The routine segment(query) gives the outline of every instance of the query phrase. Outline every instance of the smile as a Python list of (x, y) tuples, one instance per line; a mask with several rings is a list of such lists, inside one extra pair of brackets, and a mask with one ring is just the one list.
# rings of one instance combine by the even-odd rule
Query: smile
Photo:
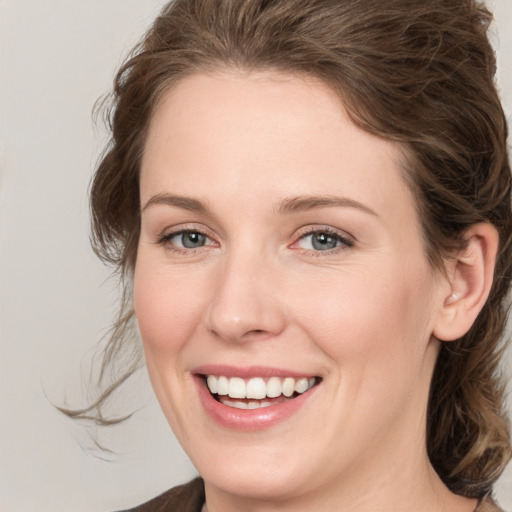
[(267, 407), (288, 401), (304, 393), (317, 384), (318, 379), (314, 377), (307, 378), (281, 377), (276, 376), (268, 378), (256, 377), (245, 379), (238, 377), (232, 377), (209, 375), (206, 378), (207, 387), (216, 400), (226, 406), (238, 409), (255, 409)]
[(322, 377), (291, 370), (260, 366), (245, 367), (222, 365), (203, 365), (192, 370), (192, 374), (203, 411), (216, 424), (223, 428), (238, 431), (259, 431), (276, 426), (303, 410), (310, 410), (307, 404), (315, 402), (314, 397), (319, 395), (319, 390), (323, 381)]

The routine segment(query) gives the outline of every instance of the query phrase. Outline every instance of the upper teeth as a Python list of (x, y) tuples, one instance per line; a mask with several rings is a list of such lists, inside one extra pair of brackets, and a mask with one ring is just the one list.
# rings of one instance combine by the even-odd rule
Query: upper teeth
[(290, 398), (295, 392), (301, 394), (315, 385), (315, 378), (301, 378), (297, 379), (290, 377), (282, 379), (278, 377), (271, 377), (267, 379), (257, 377), (246, 380), (236, 377), (214, 376), (210, 374), (207, 378), (207, 386), (212, 394), (227, 395), (232, 398), (245, 399), (263, 399), (267, 397), (274, 398), (283, 395)]

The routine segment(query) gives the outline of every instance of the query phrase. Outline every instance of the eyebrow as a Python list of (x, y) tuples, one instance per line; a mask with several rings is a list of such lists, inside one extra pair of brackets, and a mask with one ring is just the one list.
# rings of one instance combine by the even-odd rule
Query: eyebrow
[(279, 208), (279, 213), (290, 213), (300, 211), (305, 211), (318, 208), (327, 207), (337, 207), (354, 208), (362, 211), (368, 214), (378, 217), (377, 213), (367, 206), (355, 200), (349, 198), (337, 196), (299, 196), (291, 198), (285, 199), (281, 204)]
[[(365, 205), (355, 200), (349, 198), (337, 196), (298, 196), (290, 198), (284, 199), (279, 207), (278, 212), (282, 214), (305, 211), (325, 207), (337, 207), (354, 208), (362, 211), (365, 213), (378, 217), (377, 213), (373, 210)], [(204, 215), (208, 214), (209, 210), (205, 204), (199, 200), (184, 196), (163, 193), (152, 196), (141, 209), (141, 213), (153, 206), (158, 205), (164, 205), (177, 207)]]
[(204, 203), (198, 200), (188, 197), (163, 193), (152, 196), (141, 209), (141, 213), (153, 206), (158, 205), (162, 205), (173, 206), (198, 213), (204, 215), (208, 214), (208, 209)]

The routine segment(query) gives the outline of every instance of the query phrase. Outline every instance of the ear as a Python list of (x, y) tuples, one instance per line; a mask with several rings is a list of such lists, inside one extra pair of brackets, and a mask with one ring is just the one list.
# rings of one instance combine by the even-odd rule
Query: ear
[(433, 333), (436, 338), (443, 341), (452, 341), (459, 338), (468, 332), (485, 303), (489, 294), (493, 280), (494, 271), (499, 239), (496, 229), (488, 223), (481, 223), (473, 226), (466, 232), (465, 238), (467, 242), (466, 248), (454, 257), (447, 265), (448, 293), (445, 292), (444, 300), (440, 313), (436, 319)]

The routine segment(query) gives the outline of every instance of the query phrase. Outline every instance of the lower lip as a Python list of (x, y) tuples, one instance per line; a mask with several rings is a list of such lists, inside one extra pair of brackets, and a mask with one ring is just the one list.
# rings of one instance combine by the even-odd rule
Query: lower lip
[(217, 401), (212, 395), (207, 388), (203, 377), (199, 376), (195, 376), (195, 380), (201, 402), (206, 413), (217, 423), (226, 428), (239, 431), (255, 431), (267, 429), (286, 420), (301, 409), (314, 394), (318, 385), (315, 386), (306, 392), (290, 400), (274, 405), (257, 409), (238, 409), (223, 404)]

